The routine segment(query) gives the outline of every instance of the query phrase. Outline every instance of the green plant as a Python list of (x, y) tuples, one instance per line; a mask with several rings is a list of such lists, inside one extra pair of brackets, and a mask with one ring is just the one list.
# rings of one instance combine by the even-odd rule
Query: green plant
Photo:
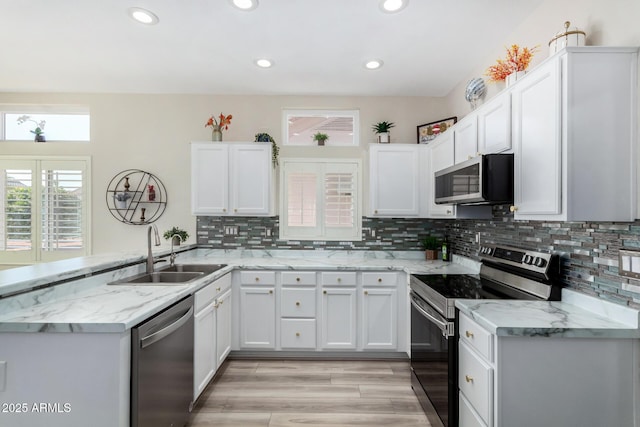
[(390, 129), (396, 125), (392, 122), (389, 122), (383, 121), (381, 122), (375, 123), (372, 128), (375, 134), (385, 133), (389, 132)]
[(423, 238), (421, 242), (420, 242), (424, 249), (427, 250), (437, 250), (439, 249), (441, 244), (439, 239), (433, 236), (428, 236), (424, 238)]
[(279, 163), (278, 159), (279, 157), (279, 148), (276, 143), (274, 139), (267, 133), (257, 133), (255, 136), (255, 142), (271, 142), (272, 148), (272, 164), (275, 169)]
[(187, 240), (189, 236), (188, 232), (179, 228), (174, 226), (170, 229), (166, 231), (163, 233), (163, 237), (168, 240), (172, 238), (175, 234), (176, 235), (180, 236), (181, 242), (183, 242)]
[(313, 140), (315, 141), (322, 142), (320, 141), (325, 141), (330, 138), (329, 137), (328, 135), (320, 132), (318, 132), (313, 135)]

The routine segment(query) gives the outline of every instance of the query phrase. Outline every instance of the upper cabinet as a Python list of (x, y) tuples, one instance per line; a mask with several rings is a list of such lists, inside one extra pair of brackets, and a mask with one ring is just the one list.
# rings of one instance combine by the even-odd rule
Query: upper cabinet
[(472, 158), (476, 156), (478, 152), (478, 116), (475, 114), (469, 114), (452, 128), (454, 143), (454, 163), (456, 164)]
[(526, 75), (511, 88), (512, 100), (512, 130), (514, 149), (514, 219), (573, 221), (632, 221), (636, 218), (637, 106), (637, 48), (582, 47), (568, 48), (561, 54), (551, 57)]
[(490, 154), (503, 152), (511, 149), (512, 145), (511, 140), (511, 92), (505, 91), (493, 98), (476, 111), (478, 127), (478, 152), (481, 154)]
[(193, 142), (191, 146), (191, 193), (192, 213), (196, 215), (210, 215), (265, 216), (271, 214), (271, 176), (271, 145), (260, 143), (229, 143)]
[(377, 216), (411, 217), (419, 215), (419, 186), (420, 168), (418, 152), (418, 145), (400, 144), (370, 144), (370, 151), (369, 178), (370, 196), (370, 215)]

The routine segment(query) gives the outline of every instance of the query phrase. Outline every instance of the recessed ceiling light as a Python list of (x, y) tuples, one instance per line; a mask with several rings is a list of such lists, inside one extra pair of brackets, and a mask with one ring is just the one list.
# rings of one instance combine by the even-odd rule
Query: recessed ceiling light
[(133, 7), (128, 10), (128, 12), (131, 18), (140, 23), (148, 25), (154, 25), (159, 22), (159, 18), (153, 13), (147, 10), (141, 8)]
[(389, 13), (393, 13), (398, 12), (407, 6), (409, 0), (380, 0), (380, 7), (383, 12)]
[(257, 66), (261, 68), (269, 68), (273, 66), (273, 61), (272, 61), (268, 59), (262, 58), (254, 61)]
[(258, 7), (258, 0), (230, 0), (231, 4), (235, 7), (241, 10), (246, 11), (252, 10)]
[(370, 60), (365, 62), (364, 65), (365, 68), (370, 70), (374, 70), (378, 69), (383, 66), (383, 61), (381, 60), (376, 60)]

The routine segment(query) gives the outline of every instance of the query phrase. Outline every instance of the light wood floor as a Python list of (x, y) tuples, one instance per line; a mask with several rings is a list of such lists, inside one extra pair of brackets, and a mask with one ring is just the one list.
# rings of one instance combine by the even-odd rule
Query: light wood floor
[(230, 360), (221, 368), (221, 372), (202, 394), (193, 410), (188, 427), (231, 426), (254, 427), (289, 427), (293, 426), (316, 427), (361, 426), (424, 427), (430, 426), (411, 388), (409, 363), (402, 361), (354, 361)]

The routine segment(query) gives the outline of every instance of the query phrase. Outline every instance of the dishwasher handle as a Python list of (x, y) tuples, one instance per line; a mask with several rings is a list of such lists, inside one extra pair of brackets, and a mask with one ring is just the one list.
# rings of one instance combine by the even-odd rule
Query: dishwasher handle
[(192, 315), (194, 310), (192, 305), (187, 312), (179, 319), (158, 331), (154, 333), (140, 339), (140, 347), (143, 349), (151, 345), (169, 335), (178, 329), (187, 322)]

